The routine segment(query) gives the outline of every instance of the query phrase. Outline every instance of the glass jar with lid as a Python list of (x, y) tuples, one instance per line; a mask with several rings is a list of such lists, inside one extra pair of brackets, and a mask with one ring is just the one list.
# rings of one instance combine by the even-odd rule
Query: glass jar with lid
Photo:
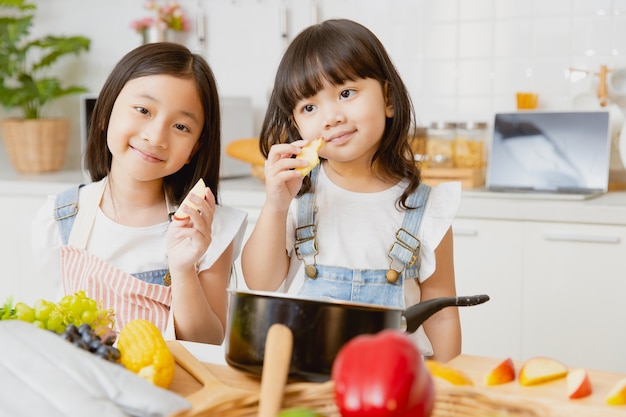
[(452, 122), (432, 122), (427, 131), (427, 166), (435, 168), (452, 168), (454, 165), (454, 143), (456, 136), (456, 123)]
[(487, 158), (485, 144), (488, 126), (486, 122), (463, 122), (458, 124), (456, 131), (456, 138), (454, 141), (454, 166), (460, 168), (481, 168), (485, 166)]

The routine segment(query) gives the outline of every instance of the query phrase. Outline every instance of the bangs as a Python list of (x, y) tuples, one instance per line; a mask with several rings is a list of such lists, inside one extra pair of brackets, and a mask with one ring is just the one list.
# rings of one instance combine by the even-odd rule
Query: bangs
[(283, 86), (276, 92), (280, 107), (289, 114), (299, 101), (313, 96), (323, 89), (325, 83), (337, 85), (363, 78), (372, 78), (384, 82), (384, 75), (376, 69), (383, 67), (376, 51), (368, 47), (371, 43), (371, 39), (366, 40), (357, 35), (349, 40), (340, 34), (334, 33), (333, 28), (326, 27), (313, 32), (304, 41), (299, 43), (297, 47), (293, 48), (289, 57), (285, 56), (276, 78), (283, 80), (276, 85)]

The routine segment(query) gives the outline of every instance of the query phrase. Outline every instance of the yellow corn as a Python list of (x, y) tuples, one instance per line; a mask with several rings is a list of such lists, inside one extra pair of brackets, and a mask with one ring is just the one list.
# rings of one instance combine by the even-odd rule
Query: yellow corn
[(163, 388), (168, 388), (172, 381), (174, 375), (175, 365), (175, 361), (159, 329), (151, 321), (140, 319), (136, 319), (127, 323), (120, 332), (118, 339), (117, 345), (121, 355), (120, 362), (129, 370), (136, 373), (141, 377)]

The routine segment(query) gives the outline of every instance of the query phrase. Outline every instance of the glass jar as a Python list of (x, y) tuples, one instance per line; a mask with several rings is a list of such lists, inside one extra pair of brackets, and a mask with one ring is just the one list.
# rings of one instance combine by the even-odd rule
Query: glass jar
[(414, 161), (424, 163), (427, 159), (427, 150), (426, 146), (427, 142), (427, 128), (422, 126), (418, 126), (413, 128), (412, 132), (409, 137), (409, 142), (413, 153)]
[(457, 126), (456, 133), (456, 138), (454, 142), (454, 166), (460, 168), (481, 168), (485, 166), (487, 158), (485, 144), (488, 126), (486, 122), (462, 122)]
[(427, 166), (435, 168), (452, 168), (454, 165), (454, 143), (456, 136), (456, 123), (452, 122), (432, 122), (429, 127), (427, 133)]

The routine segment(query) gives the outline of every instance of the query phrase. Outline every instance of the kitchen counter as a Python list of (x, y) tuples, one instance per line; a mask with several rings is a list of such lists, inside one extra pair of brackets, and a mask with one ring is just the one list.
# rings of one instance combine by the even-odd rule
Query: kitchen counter
[[(586, 200), (565, 200), (533, 197), (521, 195), (516, 197), (511, 197), (497, 193), (476, 189), (464, 189), (462, 203), (456, 217), (483, 219), (581, 223), (621, 225), (626, 225), (626, 191), (612, 192)], [(44, 196), (48, 194), (55, 194), (76, 183), (89, 181), (88, 177), (80, 171), (67, 171), (38, 175), (21, 175), (5, 169), (0, 170), (0, 193), (5, 195), (22, 196)], [(235, 207), (260, 210), (265, 198), (264, 186), (258, 178), (250, 176), (223, 179), (220, 183), (220, 196), (222, 204)]]

